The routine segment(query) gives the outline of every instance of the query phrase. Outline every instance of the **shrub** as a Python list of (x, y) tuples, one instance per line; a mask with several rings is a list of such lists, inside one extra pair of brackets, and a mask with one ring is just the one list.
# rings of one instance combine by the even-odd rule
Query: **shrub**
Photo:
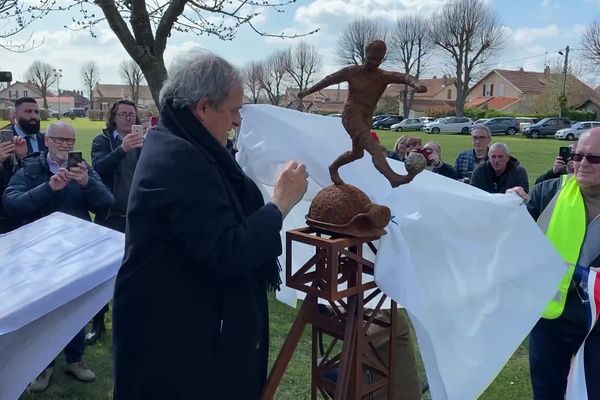
[(104, 110), (88, 110), (87, 115), (90, 121), (102, 121), (105, 119), (105, 115), (106, 111)]
[(3, 120), (8, 120), (9, 118), (10, 109), (6, 108), (1, 108), (0, 111), (0, 119)]

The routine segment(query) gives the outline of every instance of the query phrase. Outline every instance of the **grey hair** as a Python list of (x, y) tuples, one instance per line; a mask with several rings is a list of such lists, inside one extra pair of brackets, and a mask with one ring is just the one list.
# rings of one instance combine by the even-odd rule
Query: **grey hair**
[(191, 50), (177, 57), (173, 62), (168, 73), (168, 77), (164, 83), (159, 96), (159, 102), (161, 109), (165, 106), (167, 99), (173, 99), (173, 108), (178, 109), (188, 106), (194, 106), (202, 99), (206, 98), (211, 107), (218, 108), (236, 85), (243, 84), (243, 79), (238, 69), (224, 59), (204, 50)]
[(48, 136), (52, 136), (51, 134), (55, 129), (66, 128), (70, 129), (74, 136), (75, 136), (75, 131), (74, 127), (70, 124), (61, 121), (57, 121), (50, 124), (47, 128), (45, 135)]
[(486, 132), (487, 136), (491, 138), (491, 132), (489, 128), (485, 125), (481, 124), (473, 124), (470, 130), (472, 132), (479, 130)]
[(438, 152), (441, 158), (441, 146), (439, 142), (435, 141), (429, 141), (423, 146), (426, 147), (429, 145), (432, 145), (436, 147)]
[(492, 152), (494, 150), (499, 149), (503, 150), (506, 154), (508, 156), (510, 156), (510, 151), (507, 145), (503, 143), (499, 142), (498, 142), (491, 145), (488, 153)]

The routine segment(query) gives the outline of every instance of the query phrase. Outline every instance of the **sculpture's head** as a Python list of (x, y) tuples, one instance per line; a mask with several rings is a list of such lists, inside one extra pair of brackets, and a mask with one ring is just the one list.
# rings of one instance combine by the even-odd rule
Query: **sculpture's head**
[(381, 40), (375, 40), (369, 43), (368, 43), (365, 49), (365, 60), (364, 65), (369, 69), (377, 69), (382, 63), (386, 53), (387, 49), (385, 42)]

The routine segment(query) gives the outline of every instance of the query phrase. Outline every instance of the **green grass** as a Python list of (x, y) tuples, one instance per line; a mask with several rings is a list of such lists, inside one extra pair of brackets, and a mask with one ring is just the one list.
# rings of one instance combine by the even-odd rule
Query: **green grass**
[[(62, 356), (58, 357), (52, 384), (48, 390), (41, 394), (23, 394), (21, 400), (65, 400), (69, 399), (102, 400), (112, 399), (112, 367), (110, 329), (111, 325), (108, 321), (109, 335), (105, 335), (98, 344), (86, 347), (85, 362), (97, 373), (97, 380), (92, 383), (80, 383), (65, 375), (62, 371), (64, 360)], [(481, 398), (487, 400), (523, 400), (531, 398), (531, 392), (527, 356), (527, 347), (525, 342), (517, 350), (511, 359)], [(559, 146), (568, 144), (554, 139), (528, 139), (521, 136), (494, 136), (493, 142), (501, 141), (507, 144), (529, 173), (530, 184), (534, 182), (535, 178), (551, 167)], [(310, 328), (307, 328), (300, 344), (287, 370), (275, 398), (283, 400), (301, 400), (310, 398), (310, 357), (311, 353)], [(271, 337), (270, 362), (274, 361), (293, 321), (295, 314), (295, 310), (275, 300), (274, 296), (270, 296), (270, 333)], [(458, 151), (471, 147), (471, 141), (469, 135), (431, 135), (420, 132), (404, 133), (421, 137), (423, 141), (436, 140), (442, 145), (444, 160), (452, 165)], [(104, 126), (104, 122), (91, 122), (85, 119), (75, 119), (74, 121), (66, 120), (75, 126), (77, 133), (76, 149), (83, 152), (85, 158), (90, 161), (89, 157), (91, 142)], [(391, 149), (400, 133), (385, 131), (377, 131), (383, 144)], [(156, 368), (171, 368), (174, 366), (160, 365)], [(42, 127), (46, 127), (49, 122), (43, 122)]]

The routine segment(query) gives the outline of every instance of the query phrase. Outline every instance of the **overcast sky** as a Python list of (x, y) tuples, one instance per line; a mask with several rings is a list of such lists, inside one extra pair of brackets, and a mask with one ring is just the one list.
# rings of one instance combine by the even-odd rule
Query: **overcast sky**
[[(571, 55), (576, 60), (581, 54), (580, 37), (586, 26), (600, 15), (600, 0), (487, 0), (497, 11), (506, 32), (506, 39), (503, 51), (498, 55), (495, 64), (496, 68), (515, 69), (521, 67), (533, 71), (542, 71), (544, 64), (557, 65), (563, 61), (557, 51), (568, 45), (574, 50)], [(95, 60), (101, 69), (101, 83), (124, 83), (118, 72), (119, 63), (128, 57), (115, 36), (104, 23), (95, 28), (97, 38), (92, 38), (87, 31), (72, 31), (62, 26), (72, 24), (72, 17), (79, 15), (63, 12), (54, 14), (35, 24), (29, 32), (38, 43), (43, 40), (44, 44), (35, 50), (22, 54), (13, 53), (0, 49), (0, 69), (13, 72), (13, 80), (23, 80), (25, 71), (32, 61), (39, 59), (63, 70), (60, 89), (83, 89), (80, 71), (82, 64), (89, 60)], [(257, 20), (257, 28), (273, 33), (303, 33), (319, 27), (319, 32), (304, 39), (316, 46), (323, 57), (322, 76), (337, 69), (335, 50), (337, 41), (345, 25), (356, 18), (367, 16), (391, 23), (399, 16), (409, 11), (430, 15), (440, 8), (444, 0), (298, 0), (294, 5), (284, 7), (285, 13), (265, 12)], [(195, 46), (200, 46), (214, 52), (239, 66), (254, 60), (261, 60), (277, 49), (293, 45), (295, 40), (261, 37), (247, 28), (241, 28), (233, 41), (221, 41), (214, 38), (174, 32), (169, 40), (165, 56), (167, 64), (180, 52)], [(435, 59), (427, 75), (440, 74), (444, 69), (444, 59)], [(592, 85), (600, 84), (594, 76), (586, 76), (586, 80)]]

